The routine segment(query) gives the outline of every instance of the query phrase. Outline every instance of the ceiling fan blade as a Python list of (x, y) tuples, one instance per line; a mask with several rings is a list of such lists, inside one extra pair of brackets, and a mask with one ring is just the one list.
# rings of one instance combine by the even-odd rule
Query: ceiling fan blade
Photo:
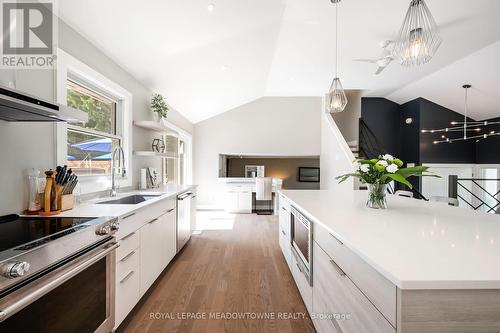
[(379, 60), (377, 59), (354, 59), (354, 61), (360, 62), (375, 63)]
[(378, 67), (376, 73), (375, 71), (375, 75), (379, 75), (386, 67), (385, 66), (383, 67)]

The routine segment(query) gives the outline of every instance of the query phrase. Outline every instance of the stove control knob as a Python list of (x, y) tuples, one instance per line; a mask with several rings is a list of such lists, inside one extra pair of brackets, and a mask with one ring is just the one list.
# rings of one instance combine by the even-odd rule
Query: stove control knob
[(97, 235), (109, 235), (111, 232), (111, 227), (112, 226), (106, 225), (97, 229), (96, 232)]
[(119, 228), (119, 223), (118, 221), (115, 221), (111, 222), (110, 226), (112, 231), (117, 231)]
[(29, 270), (30, 266), (30, 264), (26, 262), (8, 262), (1, 267), (0, 271), (0, 275), (9, 279), (24, 276), (27, 271)]

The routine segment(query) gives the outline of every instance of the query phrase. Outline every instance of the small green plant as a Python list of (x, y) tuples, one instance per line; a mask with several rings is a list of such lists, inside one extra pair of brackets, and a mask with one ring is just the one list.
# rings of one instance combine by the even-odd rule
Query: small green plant
[(166, 118), (169, 110), (166, 102), (164, 97), (160, 94), (158, 93), (153, 94), (153, 95), (151, 99), (151, 107), (153, 111), (157, 113), (160, 118)]
[(356, 159), (353, 163), (355, 172), (335, 177), (340, 183), (346, 180), (350, 177), (355, 177), (360, 179), (362, 183), (369, 184), (387, 184), (392, 181), (398, 182), (412, 188), (412, 184), (407, 181), (407, 178), (412, 176), (421, 177), (427, 176), (436, 177), (440, 177), (431, 173), (424, 173), (428, 171), (429, 167), (423, 166), (418, 166), (407, 168), (401, 168), (404, 163), (399, 159), (387, 154), (378, 157), (380, 158), (367, 160), (365, 159)]

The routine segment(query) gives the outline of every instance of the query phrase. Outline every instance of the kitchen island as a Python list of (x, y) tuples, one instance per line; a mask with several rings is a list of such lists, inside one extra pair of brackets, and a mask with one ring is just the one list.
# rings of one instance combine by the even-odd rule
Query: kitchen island
[[(402, 197), (388, 196), (388, 210), (374, 210), (365, 207), (367, 192), (355, 191), (340, 195), (329, 191), (285, 191), (280, 191), (280, 244), (302, 296), (319, 332), (486, 332), (500, 332), (500, 216)], [(301, 258), (293, 244), (292, 226), (295, 220), (290, 213), (294, 208), (310, 221), (312, 238), (310, 268), (311, 284), (304, 277)], [(319, 319), (321, 313), (331, 314)]]

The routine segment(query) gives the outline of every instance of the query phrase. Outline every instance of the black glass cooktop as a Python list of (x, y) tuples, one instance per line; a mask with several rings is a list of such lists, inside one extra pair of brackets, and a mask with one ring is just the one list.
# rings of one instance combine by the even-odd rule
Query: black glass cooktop
[(5, 250), (12, 249), (21, 251), (36, 247), (50, 241), (64, 236), (86, 227), (85, 223), (95, 219), (93, 218), (55, 217), (21, 217), (17, 215), (9, 215), (0, 218), (0, 252)]

